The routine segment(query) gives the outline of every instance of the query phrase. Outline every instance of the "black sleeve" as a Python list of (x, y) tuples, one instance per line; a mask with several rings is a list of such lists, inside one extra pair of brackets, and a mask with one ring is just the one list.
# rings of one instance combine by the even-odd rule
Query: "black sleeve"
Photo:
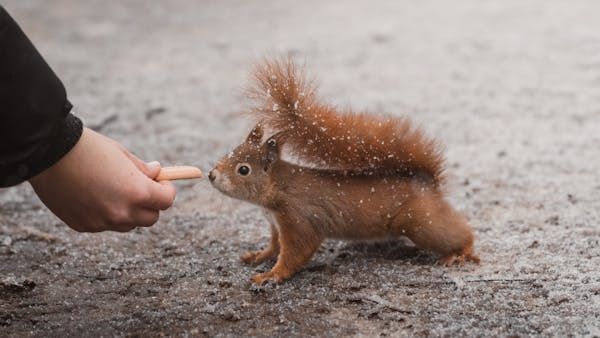
[(82, 134), (82, 122), (70, 113), (72, 106), (67, 99), (64, 86), (30, 41), (4, 8), (0, 4), (0, 188), (18, 184), (34, 176), (53, 165), (74, 147)]

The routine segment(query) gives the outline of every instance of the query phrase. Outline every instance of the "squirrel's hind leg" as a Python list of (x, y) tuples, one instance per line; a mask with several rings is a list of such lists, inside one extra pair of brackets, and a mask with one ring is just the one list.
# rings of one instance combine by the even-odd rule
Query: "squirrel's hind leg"
[(474, 236), (471, 228), (464, 217), (457, 212), (438, 194), (427, 194), (427, 193), (418, 197), (408, 205), (408, 209), (411, 216), (403, 218), (401, 227), (405, 229), (405, 233), (418, 247), (430, 250), (443, 255), (439, 262), (445, 265), (461, 264), (468, 261), (479, 263), (479, 259), (473, 252), (473, 248)]
[(277, 262), (271, 271), (255, 275), (251, 278), (253, 283), (260, 285), (268, 281), (272, 281), (279, 283), (291, 277), (307, 263), (317, 250), (322, 242), (323, 238), (315, 232), (309, 223), (304, 220), (293, 221), (286, 216), (280, 221), (279, 219), (280, 230), (279, 234), (280, 252)]
[(266, 248), (262, 250), (256, 251), (248, 251), (240, 257), (243, 262), (247, 264), (256, 265), (260, 264), (265, 261), (274, 258), (276, 258), (279, 253), (280, 248), (279, 245), (279, 233), (277, 227), (271, 222), (271, 237), (270, 242)]

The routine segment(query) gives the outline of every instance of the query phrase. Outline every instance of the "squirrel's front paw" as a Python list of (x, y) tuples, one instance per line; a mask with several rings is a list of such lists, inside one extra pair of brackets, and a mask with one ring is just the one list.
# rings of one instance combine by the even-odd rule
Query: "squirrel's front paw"
[(270, 281), (274, 282), (278, 284), (284, 281), (284, 277), (272, 271), (268, 272), (262, 273), (254, 275), (251, 279), (252, 282), (257, 285), (261, 285), (269, 281)]

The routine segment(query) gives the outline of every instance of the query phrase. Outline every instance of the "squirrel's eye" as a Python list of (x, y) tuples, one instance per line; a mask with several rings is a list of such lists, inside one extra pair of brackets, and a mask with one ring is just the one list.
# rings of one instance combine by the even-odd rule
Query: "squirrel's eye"
[(237, 171), (240, 175), (245, 176), (249, 174), (250, 172), (250, 167), (246, 165), (242, 165), (238, 167)]

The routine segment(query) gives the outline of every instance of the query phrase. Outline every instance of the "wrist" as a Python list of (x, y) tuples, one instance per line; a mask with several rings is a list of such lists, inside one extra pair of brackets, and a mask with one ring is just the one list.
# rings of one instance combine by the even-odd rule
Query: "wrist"
[(30, 180), (51, 168), (64, 158), (75, 146), (80, 140), (83, 130), (83, 126), (81, 120), (69, 113), (58, 128), (51, 140), (41, 146), (23, 163), (18, 165), (13, 175), (9, 176), (9, 182), (1, 182), (7, 185), (14, 185), (26, 180)]
[(31, 184), (35, 186), (36, 184), (45, 180), (52, 175), (55, 171), (64, 166), (65, 162), (69, 162), (71, 157), (76, 156), (76, 151), (83, 146), (84, 141), (88, 136), (86, 130), (82, 125), (80, 120), (73, 115), (69, 114), (66, 119), (70, 120), (64, 123), (69, 125), (66, 126), (67, 132), (63, 134), (62, 144), (58, 146), (63, 149), (59, 153), (63, 154), (55, 157), (54, 161), (47, 162), (47, 166), (28, 179)]

